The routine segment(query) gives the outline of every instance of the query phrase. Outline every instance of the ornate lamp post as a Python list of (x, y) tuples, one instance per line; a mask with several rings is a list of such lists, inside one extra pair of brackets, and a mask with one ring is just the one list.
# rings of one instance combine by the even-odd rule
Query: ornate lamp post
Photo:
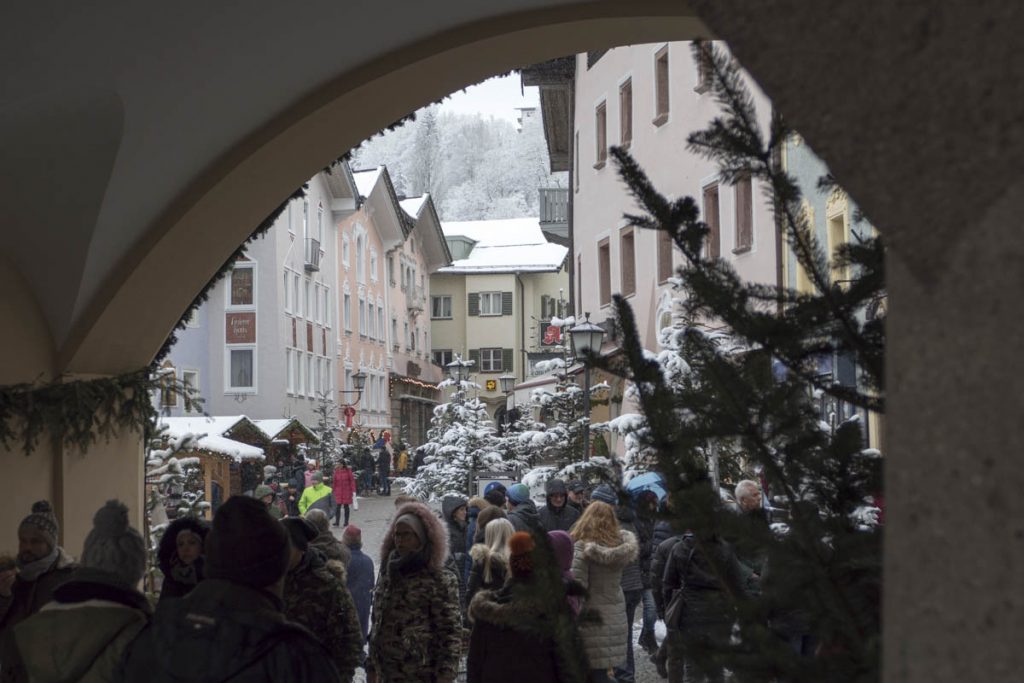
[[(509, 394), (512, 393), (513, 403), (512, 410), (515, 410), (515, 397), (513, 391), (517, 378), (515, 375), (509, 374), (504, 374), (498, 377), (501, 390), (506, 396), (506, 409), (507, 407), (507, 399)], [(507, 427), (510, 423), (509, 413), (506, 410), (506, 416), (505, 423)]]
[(605, 332), (603, 328), (589, 321), (589, 313), (585, 313), (585, 321), (569, 329), (570, 339), (577, 359), (583, 363), (584, 369), (584, 413), (586, 421), (583, 438), (583, 461), (589, 460), (590, 436), (590, 367), (587, 357), (589, 353), (599, 353), (602, 345)]

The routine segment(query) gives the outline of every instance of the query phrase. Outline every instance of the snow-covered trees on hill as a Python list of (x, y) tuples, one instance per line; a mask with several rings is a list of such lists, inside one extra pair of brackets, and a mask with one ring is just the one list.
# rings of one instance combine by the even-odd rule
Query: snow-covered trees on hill
[(495, 219), (538, 215), (538, 188), (568, 186), (566, 173), (549, 174), (547, 150), (539, 117), (526, 120), (521, 131), (505, 120), (445, 112), (435, 105), (418, 111), (415, 120), (364, 142), (353, 154), (352, 164), (356, 169), (387, 165), (399, 195), (414, 196), (430, 192), (442, 221)]

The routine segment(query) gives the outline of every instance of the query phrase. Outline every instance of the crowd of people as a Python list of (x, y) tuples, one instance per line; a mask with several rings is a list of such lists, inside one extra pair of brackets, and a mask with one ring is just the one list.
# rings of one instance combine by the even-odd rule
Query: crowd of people
[[(369, 682), (453, 681), (464, 671), (469, 681), (635, 681), (634, 620), (641, 609), (640, 646), (656, 661), (660, 675), (674, 681), (722, 681), (725, 671), (694, 642), (728, 642), (734, 618), (726, 590), (756, 590), (765, 568), (723, 540), (699, 544), (658, 516), (658, 496), (648, 491), (630, 497), (603, 483), (590, 491), (583, 482), (554, 479), (545, 483), (546, 505), (538, 508), (525, 484), (488, 484), (481, 497), (446, 496), (439, 512), (410, 496), (398, 495), (377, 564), (362, 551), (361, 530), (347, 523), (339, 541), (330, 530), (339, 523), (338, 485), (352, 489), (351, 471), (338, 467), (329, 488), (318, 471), (311, 471), (295, 511), (281, 509), (277, 497), (257, 488), (253, 497), (234, 496), (219, 507), (211, 522), (190, 518), (175, 519), (165, 529), (156, 554), (163, 581), (155, 606), (137, 589), (146, 567), (146, 546), (121, 503), (112, 500), (97, 512), (78, 564), (57, 545), (57, 519), (46, 502), (37, 503), (20, 525), (16, 568), (0, 568), (0, 681), (351, 681), (360, 666)], [(745, 481), (736, 490), (739, 509), (754, 516), (762, 509), (757, 482)], [(658, 618), (666, 621), (668, 636), (659, 645), (654, 627)], [(809, 647), (798, 626), (793, 628), (794, 647)], [(686, 602), (685, 615), (675, 614), (680, 599)]]

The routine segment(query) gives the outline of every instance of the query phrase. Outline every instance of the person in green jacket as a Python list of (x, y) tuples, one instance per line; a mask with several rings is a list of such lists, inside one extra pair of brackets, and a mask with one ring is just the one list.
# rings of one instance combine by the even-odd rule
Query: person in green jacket
[(304, 515), (310, 509), (321, 509), (328, 514), (329, 519), (333, 513), (334, 501), (331, 488), (327, 486), (323, 483), (323, 477), (322, 472), (318, 471), (313, 474), (311, 479), (312, 485), (305, 488), (299, 501), (298, 505), (300, 514)]
[(53, 601), (12, 629), (0, 644), (0, 659), (4, 663), (0, 679), (5, 683), (20, 683), (24, 681), (77, 681), (81, 683), (101, 683), (119, 679), (123, 656), (130, 643), (148, 623), (152, 612), (146, 599), (136, 588), (145, 570), (146, 546), (139, 532), (130, 526), (127, 507), (118, 501), (110, 500), (94, 515), (92, 530), (85, 541), (81, 564), (67, 581), (53, 591)]

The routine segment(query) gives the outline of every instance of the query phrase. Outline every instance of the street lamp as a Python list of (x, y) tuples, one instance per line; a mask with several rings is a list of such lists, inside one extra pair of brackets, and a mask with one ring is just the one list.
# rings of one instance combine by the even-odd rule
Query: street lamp
[(603, 328), (589, 321), (589, 313), (585, 313), (585, 321), (569, 329), (570, 340), (577, 359), (582, 361), (584, 368), (584, 411), (587, 421), (583, 437), (583, 461), (589, 460), (590, 436), (590, 368), (586, 357), (590, 353), (599, 353), (602, 345), (605, 332)]
[(346, 394), (356, 393), (357, 395), (355, 401), (349, 404), (342, 404), (346, 406), (354, 406), (358, 404), (361, 398), (361, 394), (365, 386), (367, 376), (364, 372), (360, 371), (351, 376), (355, 390), (339, 390), (339, 393)]
[(505, 423), (507, 428), (511, 421), (510, 414), (507, 410), (507, 402), (508, 394), (512, 393), (513, 404), (512, 409), (514, 412), (515, 408), (515, 396), (513, 391), (517, 378), (515, 375), (509, 374), (504, 374), (498, 377), (502, 393), (503, 392), (506, 396), (506, 412)]

